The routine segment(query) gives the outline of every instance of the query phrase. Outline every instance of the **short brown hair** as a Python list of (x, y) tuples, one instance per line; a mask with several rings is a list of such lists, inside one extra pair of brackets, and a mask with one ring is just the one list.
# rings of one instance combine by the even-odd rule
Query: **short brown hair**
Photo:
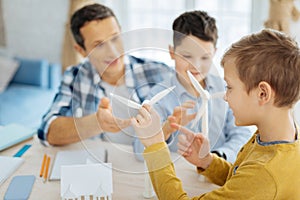
[(102, 20), (110, 17), (114, 17), (117, 21), (117, 19), (114, 13), (110, 8), (100, 4), (94, 3), (96, 4), (90, 4), (83, 7), (73, 13), (70, 24), (71, 24), (71, 30), (74, 38), (77, 44), (81, 46), (84, 50), (85, 48), (84, 43), (84, 39), (80, 33), (80, 29), (88, 22), (96, 20)]
[(216, 20), (212, 17), (208, 15), (206, 11), (195, 10), (197, 11), (192, 11), (186, 12), (182, 14), (174, 20), (172, 27), (172, 28), (174, 32), (173, 37), (173, 41), (174, 47), (178, 46), (185, 37), (189, 35), (192, 35), (200, 39), (205, 41), (212, 42), (216, 48), (216, 46), (218, 37), (218, 30), (216, 24)]
[(221, 61), (221, 65), (224, 66), (224, 64), (228, 58), (233, 58), (237, 69), (239, 78), (244, 83), (248, 93), (257, 86), (262, 81), (268, 82), (275, 92), (275, 99), (274, 104), (278, 107), (282, 107), (286, 106), (291, 107), (300, 99), (300, 51), (296, 41), (284, 34), (274, 30), (268, 29), (264, 29), (258, 33), (252, 34), (242, 38), (242, 39), (232, 45), (225, 53)]

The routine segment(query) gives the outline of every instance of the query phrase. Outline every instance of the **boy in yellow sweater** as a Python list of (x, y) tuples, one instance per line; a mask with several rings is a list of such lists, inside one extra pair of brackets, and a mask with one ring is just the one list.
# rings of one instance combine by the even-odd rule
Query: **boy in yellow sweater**
[[(258, 33), (247, 36), (232, 45), (223, 57), (221, 64), (224, 68), (224, 74), (227, 85), (227, 91), (224, 98), (232, 109), (235, 117), (235, 124), (239, 126), (256, 125), (258, 130), (239, 152), (236, 162), (232, 164), (213, 154), (207, 149), (201, 149), (202, 143), (208, 143), (207, 139), (200, 134), (196, 134), (179, 125), (173, 124), (173, 127), (179, 129), (182, 133), (178, 146), (180, 152), (188, 161), (197, 166), (198, 172), (210, 179), (214, 183), (220, 185), (220, 188), (192, 199), (260, 199), (264, 200), (271, 199), (300, 199), (300, 190), (294, 189), (300, 185), (300, 173), (299, 169), (300, 159), (300, 145), (297, 127), (294, 122), (291, 111), (296, 102), (300, 99), (300, 50), (295, 41), (283, 34), (273, 30), (265, 29)], [(136, 118), (131, 120), (138, 136), (146, 148), (144, 154), (154, 188), (159, 199), (190, 199), (182, 188), (181, 182), (176, 176), (168, 148), (164, 141), (163, 134), (160, 127), (160, 119), (156, 112), (149, 105), (145, 105), (140, 111)], [(200, 159), (199, 155), (206, 155)]]

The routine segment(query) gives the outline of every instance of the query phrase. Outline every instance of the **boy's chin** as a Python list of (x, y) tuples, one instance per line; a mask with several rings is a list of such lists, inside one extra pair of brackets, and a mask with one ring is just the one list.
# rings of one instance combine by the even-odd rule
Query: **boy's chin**
[(235, 125), (238, 126), (245, 126), (245, 123), (243, 123), (237, 120), (235, 120)]
[(235, 125), (238, 126), (252, 126), (253, 124), (243, 122), (235, 120)]

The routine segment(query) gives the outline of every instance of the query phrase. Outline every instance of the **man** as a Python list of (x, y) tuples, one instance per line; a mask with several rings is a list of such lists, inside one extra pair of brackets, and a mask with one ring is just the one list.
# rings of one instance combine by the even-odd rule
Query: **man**
[(75, 12), (71, 19), (71, 29), (76, 42), (75, 49), (84, 57), (89, 57), (85, 61), (76, 66), (68, 68), (64, 74), (59, 90), (54, 99), (53, 103), (48, 112), (44, 115), (40, 129), (38, 131), (38, 136), (42, 141), (47, 142), (52, 145), (63, 145), (72, 143), (104, 133), (105, 139), (114, 142), (129, 144), (133, 143), (133, 130), (130, 126), (130, 122), (129, 118), (136, 113), (117, 102), (113, 102), (113, 106), (115, 113), (112, 112), (108, 97), (111, 92), (136, 101), (141, 103), (153, 85), (163, 80), (163, 76), (167, 76), (168, 67), (160, 63), (145, 60), (131, 56), (124, 56), (123, 47), (120, 35), (121, 32), (119, 24), (112, 10), (105, 6), (98, 4), (92, 4), (84, 7)]

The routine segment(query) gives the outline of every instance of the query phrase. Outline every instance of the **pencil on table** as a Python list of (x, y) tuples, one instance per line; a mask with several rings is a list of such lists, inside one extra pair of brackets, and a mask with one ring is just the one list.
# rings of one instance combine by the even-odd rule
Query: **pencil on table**
[(45, 153), (44, 155), (41, 167), (40, 172), (40, 177), (43, 177), (45, 167), (45, 163), (47, 158), (47, 156)]
[(46, 182), (48, 177), (48, 173), (50, 162), (50, 157), (47, 157), (46, 168), (44, 175), (44, 182)]

